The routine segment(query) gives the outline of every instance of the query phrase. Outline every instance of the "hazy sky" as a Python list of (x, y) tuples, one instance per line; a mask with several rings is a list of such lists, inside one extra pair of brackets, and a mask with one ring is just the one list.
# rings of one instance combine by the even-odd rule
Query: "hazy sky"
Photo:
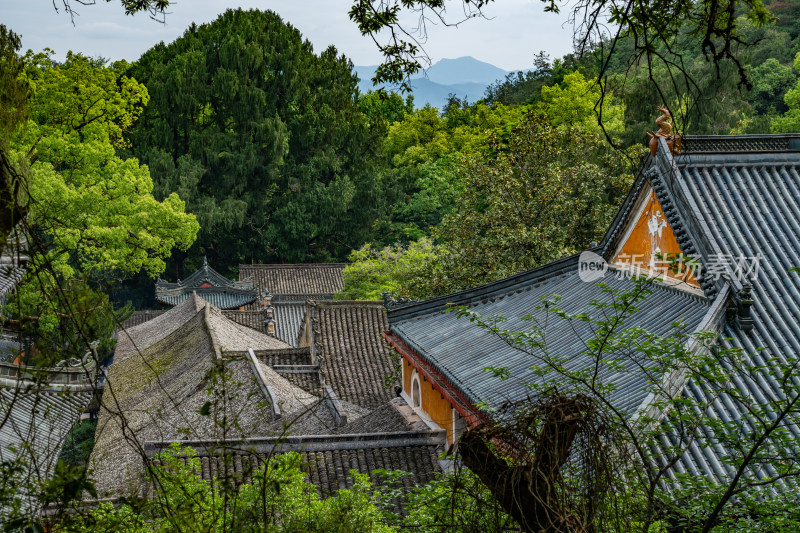
[[(64, 57), (67, 50), (114, 59), (136, 60), (143, 52), (160, 41), (170, 42), (180, 35), (191, 22), (203, 23), (211, 21), (229, 7), (271, 9), (298, 29), (319, 51), (331, 44), (351, 58), (356, 65), (370, 65), (380, 62), (380, 55), (371, 41), (361, 37), (347, 14), (351, 2), (347, 0), (279, 0), (245, 1), (180, 0), (174, 1), (164, 25), (154, 21), (145, 14), (126, 16), (118, 0), (107, 3), (101, 0), (95, 6), (82, 6), (73, 0), (72, 4), (79, 14), (72, 25), (66, 13), (54, 11), (52, 0), (0, 0), (0, 21), (22, 36), (24, 49), (40, 50), (45, 47), (53, 49), (58, 57)], [(429, 27), (429, 37), (426, 48), (432, 60), (470, 56), (508, 70), (514, 70), (531, 67), (534, 53), (544, 49), (553, 59), (571, 51), (571, 26), (564, 26), (565, 16), (544, 13), (541, 0), (497, 0), (485, 10), (490, 20), (472, 19), (459, 28)], [(454, 17), (461, 2), (453, 2)]]

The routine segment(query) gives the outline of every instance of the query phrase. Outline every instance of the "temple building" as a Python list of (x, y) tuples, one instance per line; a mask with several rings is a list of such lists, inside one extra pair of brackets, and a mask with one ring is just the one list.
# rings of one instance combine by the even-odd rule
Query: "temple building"
[[(598, 310), (589, 303), (610, 304), (609, 289), (631, 290), (634, 273), (661, 277), (635, 315), (626, 320), (625, 327), (638, 327), (661, 336), (671, 334), (680, 320), (686, 333), (708, 331), (720, 333), (724, 347), (742, 349), (751, 365), (766, 365), (782, 356), (800, 354), (800, 275), (789, 270), (800, 265), (800, 134), (780, 135), (684, 136), (679, 143), (655, 136), (649, 155), (623, 206), (601, 242), (587, 251), (487, 285), (422, 302), (390, 304), (385, 338), (402, 356), (402, 396), (423, 419), (446, 431), (449, 444), (455, 442), (465, 429), (489, 418), (493, 409), (528, 396), (531, 384), (545, 380), (528, 353), (512, 348), (503, 338), (446, 309), (454, 305), (464, 306), (483, 317), (503, 316), (502, 330), (529, 331), (532, 323), (547, 321), (548, 306), (556, 305), (570, 316)], [(647, 367), (603, 366), (601, 380), (615, 384), (609, 396), (612, 406), (632, 415), (657, 412), (657, 398), (647, 392)], [(712, 439), (713, 431), (701, 430), (701, 440), (689, 443), (673, 470), (723, 480), (736, 474), (724, 445)], [(563, 320), (548, 324), (546, 349), (572, 371), (586, 366), (584, 328)], [(762, 402), (782, 390), (774, 376), (762, 375), (756, 380), (744, 369), (732, 383), (742, 394)], [(722, 398), (709, 402), (708, 418), (721, 421), (739, 421), (746, 432), (748, 414), (742, 405)], [(661, 390), (701, 401), (706, 393), (684, 374), (666, 376)], [(664, 444), (677, 445), (682, 436), (665, 431)], [(505, 379), (485, 369), (498, 366), (509, 370)], [(755, 479), (771, 475), (765, 470), (747, 472)], [(800, 429), (793, 426), (786, 429), (800, 439)], [(689, 350), (704, 350), (697, 342), (689, 343)]]
[(230, 280), (219, 273), (209, 266), (204, 257), (203, 265), (186, 279), (171, 283), (159, 278), (156, 283), (155, 294), (157, 302), (163, 306), (175, 306), (185, 301), (195, 293), (219, 309), (240, 309), (257, 300), (258, 294), (252, 278), (248, 278), (237, 281)]
[[(185, 300), (194, 292), (223, 311), (227, 317), (241, 324), (275, 337), (294, 347), (299, 346), (301, 330), (306, 322), (307, 301), (323, 302), (333, 300), (336, 293), (343, 289), (342, 271), (345, 263), (299, 264), (243, 264), (239, 266), (239, 282), (227, 280), (204, 262), (203, 267), (181, 283), (168, 283), (160, 279), (156, 283), (156, 299), (163, 305), (173, 306)], [(158, 310), (139, 310), (123, 323), (123, 328), (129, 328), (152, 319), (163, 312)]]
[[(444, 450), (444, 432), (430, 427), (397, 396), (391, 378), (394, 364), (380, 333), (389, 326), (382, 302), (310, 302), (298, 348), (238, 323), (196, 293), (168, 311), (118, 333), (114, 364), (109, 368), (91, 461), (95, 484), (100, 496), (147, 494), (146, 466), (159, 452), (176, 442), (196, 449), (203, 466), (201, 476), (206, 479), (230, 476), (246, 482), (252, 471), (274, 455), (294, 450), (302, 455), (304, 470), (323, 496), (352, 485), (350, 469), (369, 474), (374, 482), (381, 482), (372, 471), (380, 468), (410, 472), (410, 484), (425, 483), (442, 470), (438, 458)], [(211, 397), (219, 398), (220, 411), (202, 412)], [(226, 429), (218, 422), (224, 418), (231, 424)]]

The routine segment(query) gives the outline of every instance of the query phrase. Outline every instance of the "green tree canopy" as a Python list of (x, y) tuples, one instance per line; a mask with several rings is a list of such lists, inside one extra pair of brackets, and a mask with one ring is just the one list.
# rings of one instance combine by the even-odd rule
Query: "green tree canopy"
[[(776, 133), (781, 133), (800, 132), (800, 80), (795, 85), (787, 91), (784, 97), (784, 101), (788, 109), (782, 116), (774, 117), (772, 121), (772, 130)], [(800, 73), (800, 53), (799, 51), (794, 60), (794, 69)]]
[(51, 348), (55, 358), (83, 353), (87, 342), (100, 339), (106, 348), (118, 317), (107, 298), (85, 284), (88, 279), (128, 277), (142, 271), (153, 277), (162, 272), (173, 249), (188, 249), (199, 230), (195, 217), (184, 212), (184, 202), (174, 193), (159, 203), (152, 195), (153, 185), (148, 169), (133, 158), (121, 158), (116, 151), (124, 145), (124, 132), (138, 117), (149, 98), (145, 87), (122, 73), (127, 67), (121, 62), (106, 68), (102, 63), (71, 52), (63, 64), (54, 63), (49, 52), (26, 56), (26, 67), (21, 76), (30, 88), (29, 120), (17, 130), (11, 140), (11, 157), (30, 167), (30, 178), (26, 180), (28, 213), (19, 232), (27, 241), (28, 267), (25, 279), (9, 305), (9, 309), (35, 338), (50, 334), (54, 337), (37, 341), (41, 349)]
[(146, 85), (152, 99), (131, 135), (135, 154), (150, 165), (158, 197), (177, 191), (185, 194), (189, 211), (196, 214), (202, 228), (193, 257), (196, 261), (204, 254), (222, 268), (244, 261), (305, 261), (341, 258), (363, 242), (378, 209), (381, 187), (374, 169), (379, 153), (381, 132), (371, 130), (369, 121), (359, 105), (357, 83), (350, 61), (330, 47), (317, 56), (301, 33), (272, 12), (229, 10), (209, 25), (192, 26), (172, 44), (159, 44), (144, 54), (129, 72)]

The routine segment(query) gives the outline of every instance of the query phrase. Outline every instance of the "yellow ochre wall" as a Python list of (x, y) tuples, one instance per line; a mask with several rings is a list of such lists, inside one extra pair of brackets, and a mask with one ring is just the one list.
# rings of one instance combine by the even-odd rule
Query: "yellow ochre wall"
[[(665, 259), (674, 254), (678, 255), (682, 252), (672, 229), (666, 221), (661, 207), (654, 192), (651, 192), (642, 213), (624, 244), (614, 259), (614, 263), (624, 264), (633, 262), (646, 269), (656, 248), (660, 249), (661, 254)], [(671, 278), (683, 281), (694, 286), (700, 286), (688, 269), (684, 268), (684, 273), (677, 273), (667, 269), (661, 273)], [(660, 234), (653, 229), (660, 227)]]
[[(423, 374), (418, 374), (420, 386), (421, 406), (421, 410), (438, 425), (447, 431), (447, 437), (448, 443), (452, 444), (453, 440), (453, 410), (450, 404), (433, 386), (430, 382), (426, 380)], [(415, 368), (403, 357), (403, 390), (413, 401), (411, 382), (411, 378)]]

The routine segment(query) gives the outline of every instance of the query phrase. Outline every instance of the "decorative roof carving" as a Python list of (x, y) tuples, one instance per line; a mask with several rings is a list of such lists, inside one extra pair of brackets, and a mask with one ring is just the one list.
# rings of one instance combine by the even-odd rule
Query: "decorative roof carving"
[(204, 258), (202, 267), (183, 281), (179, 280), (175, 283), (171, 283), (159, 278), (156, 283), (156, 299), (160, 304), (173, 306), (183, 302), (194, 292), (220, 309), (236, 309), (252, 303), (258, 298), (258, 292), (255, 287), (252, 276), (238, 281), (231, 280), (223, 276), (208, 265), (206, 258)]

